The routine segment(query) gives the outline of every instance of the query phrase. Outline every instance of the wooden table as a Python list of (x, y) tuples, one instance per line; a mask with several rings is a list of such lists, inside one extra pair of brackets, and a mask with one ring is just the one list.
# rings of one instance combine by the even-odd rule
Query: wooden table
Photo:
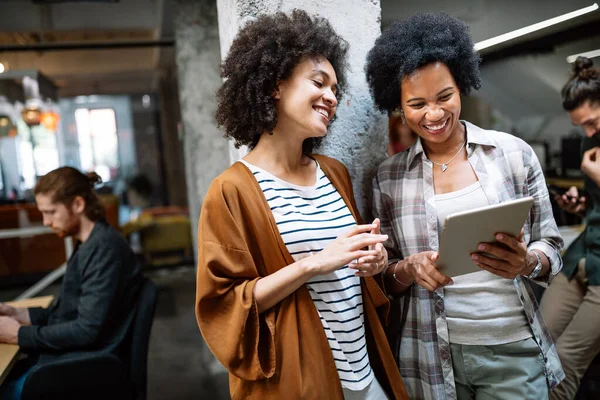
[(578, 179), (571, 178), (555, 177), (546, 177), (546, 183), (550, 185), (554, 185), (568, 190), (571, 186), (575, 186), (579, 190), (584, 190), (584, 180), (580, 178)]
[[(65, 274), (67, 262), (63, 264), (40, 280), (35, 284), (16, 298), (21, 299), (31, 298), (39, 293)], [(22, 238), (51, 233), (54, 233), (51, 228), (44, 226), (32, 226), (28, 227), (11, 229), (0, 229), (0, 239), (18, 238)], [(73, 251), (73, 241), (71, 237), (65, 237), (64, 240), (66, 260), (68, 260)]]
[[(19, 346), (15, 345), (2, 343), (0, 346), (0, 386), (3, 382), (18, 358), (19, 354)], [(11, 302), (5, 303), (15, 307), (48, 307), (53, 300), (53, 296), (42, 296), (44, 297), (39, 297)]]

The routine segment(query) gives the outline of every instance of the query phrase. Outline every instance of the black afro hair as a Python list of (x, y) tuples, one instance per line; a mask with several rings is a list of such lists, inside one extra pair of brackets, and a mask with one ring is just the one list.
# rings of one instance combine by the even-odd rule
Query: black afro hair
[[(279, 82), (289, 78), (294, 68), (305, 59), (327, 59), (332, 65), (336, 73), (338, 84), (337, 98), (338, 102), (345, 88), (348, 44), (334, 30), (326, 19), (309, 16), (305, 11), (295, 10), (290, 15), (280, 12), (270, 15), (264, 15), (249, 23), (237, 34), (226, 58), (221, 67), (221, 76), (226, 80), (217, 93), (217, 105), (216, 118), (218, 126), (224, 128), (225, 136), (234, 140), (236, 147), (246, 145), (252, 148), (257, 144), (260, 137), (264, 132), (272, 132), (277, 123), (277, 116), (273, 94)], [(305, 140), (302, 151), (309, 154), (320, 142), (320, 137)]]
[(397, 109), (401, 100), (400, 86), (404, 77), (409, 76), (419, 68), (433, 62), (442, 62), (449, 68), (462, 94), (468, 95), (472, 89), (478, 89), (481, 84), (479, 69), (481, 59), (474, 49), (468, 26), (460, 20), (446, 13), (419, 13), (401, 21), (397, 21), (384, 31), (368, 54), (365, 68), (368, 82), (377, 107), (382, 110), (390, 112)]

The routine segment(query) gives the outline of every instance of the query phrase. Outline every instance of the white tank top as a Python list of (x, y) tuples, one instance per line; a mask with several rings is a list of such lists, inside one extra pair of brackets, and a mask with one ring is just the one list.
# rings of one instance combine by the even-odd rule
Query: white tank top
[[(469, 345), (495, 345), (513, 342), (532, 337), (531, 331), (528, 323), (513, 280), (503, 278), (484, 270), (452, 278), (455, 284), (444, 287), (444, 303), (446, 311), (450, 343)], [(435, 195), (435, 202), (438, 215), (439, 234), (441, 235), (445, 218), (449, 214), (489, 205), (489, 203), (479, 181), (472, 185), (457, 191), (443, 194)]]

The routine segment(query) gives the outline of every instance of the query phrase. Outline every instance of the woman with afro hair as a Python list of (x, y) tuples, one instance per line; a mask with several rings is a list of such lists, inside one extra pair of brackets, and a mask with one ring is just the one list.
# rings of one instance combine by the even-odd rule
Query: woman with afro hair
[[(377, 106), (384, 111), (399, 111), (406, 125), (418, 135), (416, 143), (407, 150), (388, 159), (381, 165), (374, 180), (374, 214), (381, 219), (381, 232), (390, 236), (385, 243), (389, 256), (388, 267), (382, 272), (388, 293), (397, 297), (398, 314), (390, 316), (396, 325), (390, 337), (410, 399), (522, 399), (547, 398), (548, 389), (557, 385), (564, 376), (554, 345), (540, 317), (536, 302), (528, 285), (534, 281), (546, 282), (561, 269), (562, 241), (555, 222), (540, 164), (530, 146), (523, 141), (506, 133), (486, 130), (460, 119), (461, 97), (480, 87), (479, 56), (475, 53), (467, 25), (446, 13), (422, 13), (395, 23), (381, 35), (368, 55), (366, 68), (367, 78)], [(517, 237), (498, 232), (495, 243), (480, 243), (478, 249), (496, 258), (474, 252), (470, 257), (482, 271), (451, 278), (436, 269), (437, 252), (445, 215), (527, 196), (535, 199), (522, 233)]]
[(213, 181), (204, 200), (199, 224), (196, 314), (203, 337), (216, 357), (229, 371), (231, 396), (235, 399), (365, 399), (408, 398), (379, 318), (387, 316), (389, 301), (372, 276), (379, 273), (387, 263), (387, 254), (382, 243), (388, 237), (379, 233), (379, 221), (362, 225), (354, 200), (349, 173), (339, 161), (311, 153), (328, 131), (346, 84), (347, 44), (326, 21), (297, 10), (289, 14), (264, 15), (251, 22), (238, 33), (222, 66), (223, 85), (218, 92), (217, 122), (237, 145), (247, 145), (252, 150)]

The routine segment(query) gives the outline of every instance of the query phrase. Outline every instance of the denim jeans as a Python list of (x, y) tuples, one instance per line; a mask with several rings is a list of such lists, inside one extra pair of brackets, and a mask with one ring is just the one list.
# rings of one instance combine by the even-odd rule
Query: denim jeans
[(25, 382), (29, 373), (37, 361), (37, 357), (30, 357), (17, 361), (17, 362), (5, 380), (0, 387), (0, 400), (19, 400), (21, 396)]
[(548, 399), (548, 389), (544, 372), (544, 362), (539, 347), (532, 337), (520, 341), (498, 345), (467, 345), (451, 344), (454, 375), (458, 400), (472, 399), (485, 400), (500, 399), (504, 400), (527, 399)]

